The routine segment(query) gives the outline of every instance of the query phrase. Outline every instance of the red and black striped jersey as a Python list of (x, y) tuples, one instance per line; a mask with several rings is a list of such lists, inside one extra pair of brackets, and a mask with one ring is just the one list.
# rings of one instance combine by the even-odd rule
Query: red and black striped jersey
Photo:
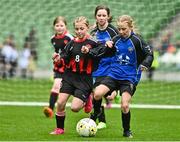
[(69, 41), (73, 39), (73, 36), (67, 32), (65, 32), (65, 33), (61, 35), (56, 35), (58, 34), (53, 35), (51, 39), (51, 42), (54, 48), (54, 50), (56, 53), (60, 53), (62, 51)]
[(81, 48), (84, 46), (86, 46), (91, 49), (93, 48), (97, 48), (98, 46), (97, 42), (90, 37), (91, 36), (86, 36), (84, 39), (80, 40), (75, 38), (74, 40), (71, 40), (65, 48), (65, 49), (60, 56), (65, 60), (66, 68), (72, 71), (72, 72), (81, 73), (91, 74), (92, 73), (95, 61), (93, 60), (96, 60), (93, 56), (89, 54), (85, 54), (81, 52)]
[[(67, 44), (67, 43), (73, 39), (73, 36), (70, 34), (66, 32), (62, 35), (58, 35), (56, 34), (52, 36), (51, 41), (52, 44), (54, 48), (54, 51), (57, 53), (61, 53), (64, 49)], [(65, 65), (64, 62), (60, 61), (62, 62), (57, 62), (55, 63), (54, 61), (54, 66), (53, 70), (58, 72), (63, 73), (65, 69)]]

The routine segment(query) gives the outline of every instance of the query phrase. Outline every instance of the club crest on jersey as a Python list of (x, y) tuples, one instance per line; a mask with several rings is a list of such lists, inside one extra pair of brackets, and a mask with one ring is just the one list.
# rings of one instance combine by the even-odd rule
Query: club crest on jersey
[(68, 42), (68, 40), (64, 40), (64, 44), (67, 44)]
[(131, 54), (133, 52), (134, 48), (130, 46), (129, 48), (128, 46), (128, 50)]

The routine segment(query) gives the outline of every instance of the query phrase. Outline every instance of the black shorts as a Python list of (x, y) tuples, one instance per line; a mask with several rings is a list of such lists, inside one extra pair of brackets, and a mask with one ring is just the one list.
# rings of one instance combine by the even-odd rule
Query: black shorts
[(91, 75), (88, 75), (84, 73), (82, 73), (84, 74), (74, 73), (70, 71), (66, 71), (63, 75), (62, 84), (62, 86), (60, 90), (61, 93), (66, 93), (78, 98), (85, 102), (86, 102), (89, 96), (92, 91), (93, 85), (93, 79)]
[(54, 71), (54, 79), (57, 78), (62, 78), (63, 76), (62, 77), (63, 73), (60, 73), (56, 71)]
[[(94, 88), (100, 85), (101, 84), (103, 83), (101, 83), (104, 79), (105, 81), (106, 76), (99, 76), (101, 77), (96, 77), (95, 80), (95, 82), (93, 86)], [(110, 90), (104, 97), (110, 96), (111, 94), (114, 90)]]
[(134, 94), (136, 90), (136, 86), (129, 81), (125, 80), (116, 80), (110, 77), (108, 77), (104, 78), (101, 82), (101, 84), (103, 84), (107, 86), (110, 90), (111, 92), (115, 90), (120, 90), (120, 94), (121, 96), (123, 92), (128, 92), (132, 97), (133, 95)]
[(104, 76), (99, 76), (101, 77), (97, 77), (96, 76), (95, 81), (93, 86), (94, 88), (100, 85), (102, 81), (107, 77)]

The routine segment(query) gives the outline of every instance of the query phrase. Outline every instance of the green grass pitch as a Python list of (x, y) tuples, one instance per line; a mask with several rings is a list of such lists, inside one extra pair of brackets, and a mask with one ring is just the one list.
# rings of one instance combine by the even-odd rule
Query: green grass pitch
[[(35, 80), (0, 80), (0, 101), (15, 101), (30, 102), (48, 102), (48, 100), (50, 92), (53, 82), (49, 80), (45, 79), (37, 79)], [(171, 82), (155, 81), (151, 82), (145, 81), (141, 81), (137, 87), (135, 94), (132, 100), (133, 105), (134, 104), (154, 104), (173, 105), (180, 105), (180, 82)]]
[(171, 141), (180, 140), (180, 125), (179, 121), (180, 119), (180, 115), (179, 110), (169, 110), (147, 109), (131, 109), (132, 117), (131, 126), (134, 136), (132, 139), (129, 139), (122, 137), (122, 134), (120, 109), (112, 109), (106, 110), (107, 122), (107, 128), (103, 130), (98, 131), (95, 137), (80, 137), (76, 132), (75, 128), (78, 121), (82, 118), (88, 117), (89, 116), (82, 111), (78, 113), (72, 113), (68, 107), (66, 111), (67, 115), (65, 125), (65, 131), (66, 131), (64, 135), (52, 135), (48, 134), (55, 128), (55, 118), (50, 119), (45, 117), (42, 112), (43, 107), (36, 107), (4, 106), (0, 106), (0, 141), (125, 141), (129, 140), (134, 141)]
[[(26, 106), (0, 106), (0, 141), (176, 141), (180, 141), (180, 116), (179, 109), (138, 109), (132, 108), (131, 111), (132, 117), (131, 126), (134, 136), (131, 140), (122, 137), (121, 116), (120, 109), (114, 108), (106, 110), (107, 125), (107, 129), (97, 131), (97, 136), (88, 138), (81, 137), (77, 134), (75, 129), (77, 122), (81, 119), (90, 116), (82, 111), (78, 113), (74, 113), (67, 107), (66, 113), (67, 115), (65, 125), (65, 131), (66, 131), (64, 135), (56, 136), (48, 135), (55, 127), (55, 118), (51, 119), (46, 118), (43, 114), (43, 106), (39, 107), (39, 106), (34, 107)], [(46, 80), (0, 80), (0, 101), (9, 101), (32, 102), (48, 102), (49, 94), (52, 84), (51, 80)], [(132, 104), (157, 104), (176, 105), (180, 105), (180, 82), (150, 82), (142, 81), (138, 86), (135, 96), (133, 97)]]

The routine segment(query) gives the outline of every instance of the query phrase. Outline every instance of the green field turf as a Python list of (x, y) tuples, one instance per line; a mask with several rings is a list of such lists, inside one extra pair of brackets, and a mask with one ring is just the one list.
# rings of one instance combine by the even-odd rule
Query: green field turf
[[(75, 127), (77, 123), (81, 118), (88, 117), (88, 115), (81, 111), (80, 113), (73, 113), (67, 108), (67, 117), (65, 125), (66, 129), (66, 134), (59, 136), (52, 136), (48, 134), (54, 129), (55, 125), (55, 119), (49, 119), (45, 118), (42, 112), (43, 107), (11, 106), (0, 106), (0, 141), (68, 141), (124, 141), (128, 140), (122, 137), (121, 118), (119, 109), (111, 109), (106, 111), (108, 128), (107, 129), (98, 131), (96, 136), (91, 138), (85, 138), (78, 136), (75, 130)], [(133, 141), (169, 141), (180, 140), (180, 125), (179, 121), (180, 119), (180, 115), (179, 110), (153, 109), (132, 109), (132, 125), (131, 125), (134, 135)], [(9, 101), (32, 102), (48, 102), (49, 94), (52, 85), (52, 81), (43, 79), (41, 80), (18, 80), (0, 80), (0, 101)], [(135, 96), (133, 97), (132, 104), (157, 104), (176, 105), (180, 105), (180, 82), (152, 82), (142, 81), (138, 86)]]
[(75, 128), (77, 123), (81, 118), (87, 117), (89, 116), (82, 111), (78, 113), (72, 113), (68, 107), (66, 111), (67, 114), (65, 126), (65, 134), (56, 136), (48, 134), (54, 129), (55, 125), (55, 118), (49, 119), (45, 117), (42, 112), (43, 107), (30, 107), (0, 106), (0, 141), (125, 141), (129, 140), (134, 141), (171, 141), (180, 140), (180, 125), (179, 121), (180, 119), (180, 115), (179, 110), (170, 110), (148, 109), (131, 109), (132, 115), (131, 127), (135, 137), (131, 139), (123, 138), (122, 133), (120, 117), (120, 109), (110, 109), (106, 111), (107, 121), (107, 129), (97, 131), (97, 136), (88, 138), (80, 137), (76, 132)]
[[(39, 80), (35, 79), (37, 80), (0, 80), (0, 101), (21, 101), (25, 102), (29, 101), (38, 102), (48, 102), (50, 91), (53, 81), (43, 79)], [(155, 81), (151, 82), (145, 81), (141, 81), (137, 88), (136, 92), (132, 100), (132, 104), (156, 104), (175, 105), (180, 105), (180, 82), (171, 82)]]

